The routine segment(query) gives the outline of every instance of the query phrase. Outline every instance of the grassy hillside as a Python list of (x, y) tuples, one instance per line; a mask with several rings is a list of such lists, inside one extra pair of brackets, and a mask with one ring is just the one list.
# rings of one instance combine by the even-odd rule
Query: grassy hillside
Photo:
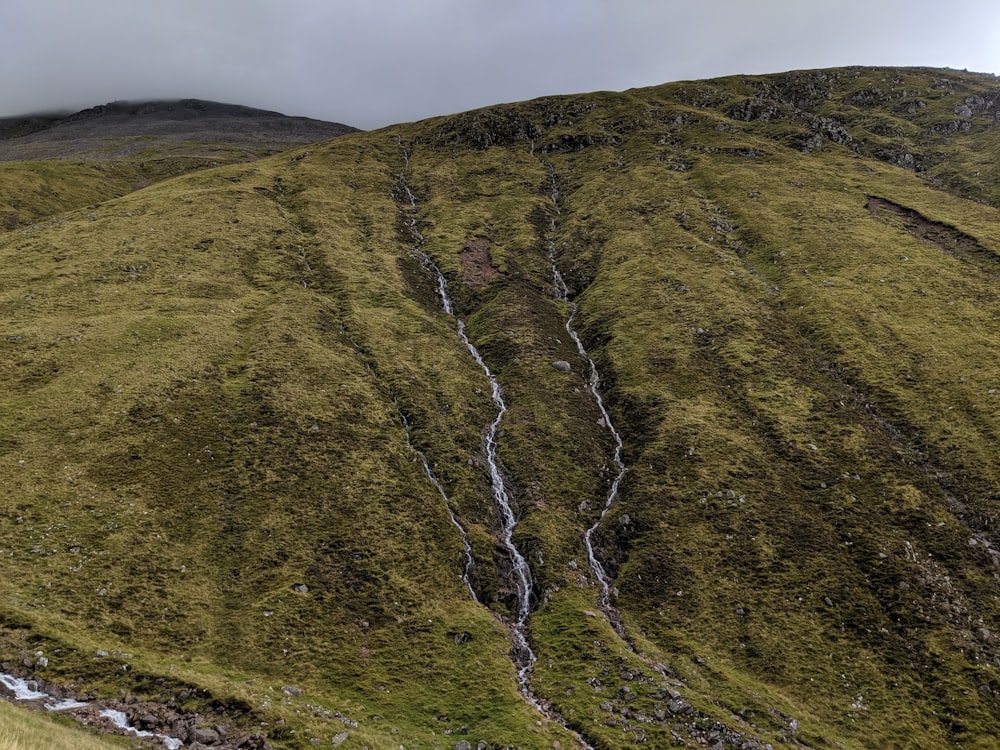
[[(57, 214), (39, 196), (0, 241), (0, 364), (7, 387), (0, 399), (0, 551), (0, 656), (10, 668), (138, 706), (163, 705), (224, 726), (229, 738), (261, 732), (273, 747), (659, 747), (994, 747), (998, 705), (997, 403), (1000, 398), (996, 278), (1000, 270), (996, 127), (1000, 90), (993, 78), (947, 71), (855, 68), (690, 82), (628, 92), (550, 98), (350, 135), (305, 150), (182, 176), (82, 209)], [(520, 694), (507, 625), (518, 604), (481, 443), (495, 410), (488, 382), (441, 306), (425, 254), (444, 272), (457, 317), (501, 385), (507, 405), (497, 446), (519, 519), (512, 540), (533, 569), (533, 704)], [(622, 491), (595, 531), (595, 552), (613, 579), (612, 612), (603, 612), (582, 534), (599, 519), (613, 476), (613, 442), (587, 384), (588, 364), (564, 327), (571, 306), (553, 294), (551, 252), (579, 308), (573, 325), (598, 368), (609, 413), (624, 442)], [(465, 550), (449, 506), (469, 537), (475, 602), (462, 580)], [(449, 499), (427, 480), (421, 453)], [(43, 670), (29, 656), (41, 648), (50, 657)]]
[(0, 118), (0, 232), (63, 212), (108, 200), (176, 175), (227, 164), (252, 162), (275, 153), (357, 130), (349, 126), (233, 105), (190, 99), (177, 101), (115, 102), (74, 113)]

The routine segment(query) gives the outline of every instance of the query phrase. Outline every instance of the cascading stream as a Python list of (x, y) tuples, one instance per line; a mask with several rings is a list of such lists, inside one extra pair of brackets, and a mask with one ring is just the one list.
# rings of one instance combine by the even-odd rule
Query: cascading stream
[(397, 403), (397, 412), (403, 425), (408, 447), (419, 457), (425, 475), (442, 497), (451, 522), (460, 533), (464, 548), (465, 560), (463, 572), (461, 577), (463, 582), (468, 590), (473, 601), (478, 603), (479, 600), (471, 584), (470, 575), (474, 564), (473, 553), (469, 538), (465, 528), (458, 519), (452, 507), (450, 499), (431, 468), (425, 454), (413, 444), (411, 438), (409, 421), (399, 408)]
[[(521, 692), (538, 708), (542, 708), (531, 694), (529, 685), (530, 675), (536, 659), (526, 634), (527, 622), (531, 612), (532, 577), (528, 562), (513, 542), (513, 534), (517, 521), (510, 496), (507, 491), (497, 451), (497, 433), (507, 409), (499, 382), (466, 334), (464, 321), (456, 316), (448, 291), (446, 278), (440, 268), (422, 249), (424, 238), (417, 226), (416, 214), (417, 210), (416, 200), (403, 175), (399, 175), (399, 183), (410, 206), (406, 224), (413, 240), (412, 250), (426, 267), (435, 274), (437, 291), (443, 310), (455, 319), (458, 336), (469, 353), (485, 374), (491, 386), (491, 398), (498, 412), (487, 428), (484, 439), (485, 456), (489, 470), (492, 494), (501, 519), (501, 540), (513, 566), (517, 591), (517, 607), (511, 627), (513, 644), (512, 655), (518, 670), (518, 679)], [(408, 166), (408, 154), (403, 151), (404, 167)]]
[[(0, 673), (0, 682), (12, 695), (14, 700), (39, 703), (48, 711), (73, 713), (82, 708), (100, 707), (101, 704), (95, 701), (81, 701), (73, 699), (58, 699), (43, 691), (38, 690), (36, 684), (6, 673)], [(170, 750), (178, 750), (183, 747), (183, 742), (179, 739), (160, 733), (139, 729), (131, 724), (124, 711), (104, 707), (99, 709), (99, 715), (129, 736), (157, 740)], [(89, 723), (86, 713), (76, 717), (83, 723)]]
[[(626, 467), (621, 458), (623, 442), (610, 417), (600, 392), (600, 376), (595, 363), (586, 350), (572, 324), (579, 308), (570, 298), (570, 291), (556, 263), (556, 242), (557, 222), (554, 216), (550, 221), (550, 230), (547, 239), (548, 253), (553, 279), (553, 290), (555, 298), (569, 304), (569, 313), (564, 328), (575, 344), (579, 354), (589, 365), (588, 386), (602, 416), (603, 424), (611, 434), (615, 445), (612, 460), (617, 472), (611, 484), (599, 517), (584, 533), (584, 543), (590, 567), (600, 586), (600, 606), (619, 635), (623, 635), (620, 618), (610, 602), (611, 581), (603, 565), (594, 552), (593, 535), (617, 499), (620, 485), (626, 472)], [(550, 197), (557, 217), (561, 212), (559, 206), (559, 195), (554, 173), (550, 167)]]
[[(497, 451), (497, 433), (507, 409), (499, 382), (466, 334), (464, 321), (456, 316), (448, 291), (446, 278), (440, 268), (422, 249), (424, 239), (417, 225), (417, 209), (416, 200), (403, 175), (397, 177), (411, 209), (405, 222), (413, 240), (411, 248), (422, 264), (434, 273), (438, 296), (444, 311), (455, 319), (458, 336), (469, 353), (485, 374), (491, 386), (491, 398), (498, 412), (487, 428), (484, 439), (485, 456), (489, 469), (492, 494), (502, 522), (501, 539), (513, 566), (517, 585), (517, 611), (511, 626), (512, 658), (517, 669), (518, 685), (523, 696), (541, 715), (556, 722), (573, 735), (583, 750), (594, 750), (593, 746), (574, 730), (559, 713), (533, 694), (530, 683), (531, 674), (537, 659), (527, 636), (527, 621), (531, 612), (532, 575), (527, 561), (513, 542), (513, 533), (517, 523), (510, 496), (507, 491)], [(409, 166), (409, 154), (403, 149), (404, 170)]]

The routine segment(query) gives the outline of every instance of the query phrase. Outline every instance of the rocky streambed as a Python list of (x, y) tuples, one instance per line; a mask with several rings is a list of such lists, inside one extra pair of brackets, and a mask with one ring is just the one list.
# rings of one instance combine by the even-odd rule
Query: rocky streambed
[[(0, 697), (26, 708), (71, 714), (80, 724), (102, 733), (123, 735), (144, 739), (172, 750), (180, 748), (224, 750), (274, 750), (262, 734), (238, 729), (227, 722), (182, 709), (179, 703), (187, 697), (182, 694), (166, 702), (101, 698), (79, 689), (50, 682), (29, 671), (3, 662), (0, 666)], [(44, 664), (45, 656), (38, 653), (35, 662)]]

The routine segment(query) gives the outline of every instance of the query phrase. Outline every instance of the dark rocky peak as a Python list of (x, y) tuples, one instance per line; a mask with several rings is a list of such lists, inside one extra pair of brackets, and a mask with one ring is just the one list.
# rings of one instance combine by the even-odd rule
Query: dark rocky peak
[(288, 117), (281, 113), (238, 105), (195, 99), (179, 99), (181, 100), (116, 101), (79, 111), (65, 118), (66, 122), (82, 121), (98, 117), (118, 116), (133, 117), (146, 117), (165, 120), (188, 120), (207, 117), (243, 117), (250, 118), (267, 117)]
[(153, 140), (143, 143), (143, 148), (157, 148), (170, 143), (233, 144), (246, 145), (262, 153), (269, 153), (354, 132), (359, 129), (344, 124), (288, 115), (244, 106), (193, 99), (173, 100), (117, 101), (68, 114), (33, 115), (0, 120), (0, 161), (29, 159), (74, 158), (102, 161), (120, 154), (125, 144), (140, 138)]
[(279, 123), (292, 123), (306, 135), (315, 140), (358, 130), (350, 126), (303, 117), (291, 117), (281, 113), (237, 105), (193, 99), (176, 100), (118, 101), (86, 109), (50, 122), (46, 128), (66, 133), (72, 137), (97, 134), (101, 131), (108, 131), (115, 135), (150, 135), (207, 132), (253, 132), (270, 129)]

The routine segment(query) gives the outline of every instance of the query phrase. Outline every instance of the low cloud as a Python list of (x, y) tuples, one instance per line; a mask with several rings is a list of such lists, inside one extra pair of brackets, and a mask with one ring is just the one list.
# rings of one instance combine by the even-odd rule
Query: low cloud
[(5, 71), (0, 98), (0, 115), (82, 108), (118, 99), (194, 97), (232, 102), (336, 121), (367, 128), (539, 95), (637, 87), (681, 79), (857, 64), (946, 66), (992, 72), (1000, 70), (1000, 10), (992, 0), (953, 3), (849, 0), (834, 5), (783, 0), (690, 0), (682, 3), (653, 0), (400, 0), (330, 2), (326, 0), (170, 0), (5, 0), (0, 9), (0, 68)]

